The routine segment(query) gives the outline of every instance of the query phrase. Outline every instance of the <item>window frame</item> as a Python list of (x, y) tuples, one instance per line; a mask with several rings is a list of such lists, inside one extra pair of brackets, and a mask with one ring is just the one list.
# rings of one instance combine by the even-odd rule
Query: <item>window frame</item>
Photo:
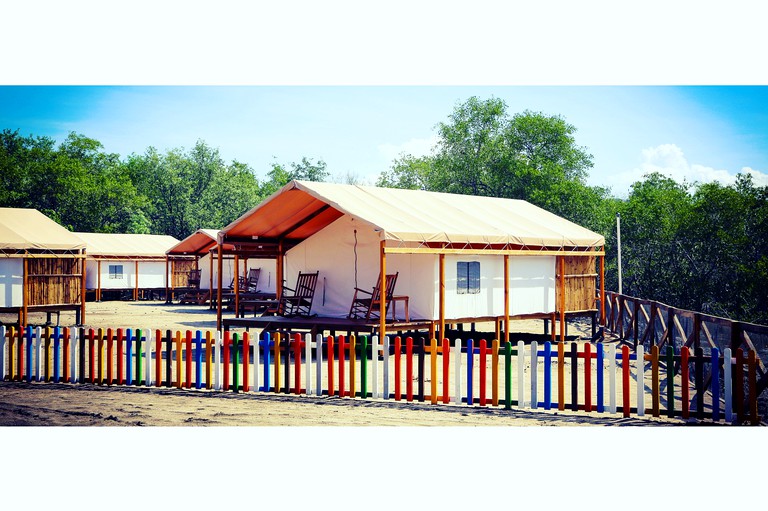
[(481, 269), (479, 261), (457, 261), (456, 269), (457, 273), (456, 286), (457, 294), (464, 295), (479, 294), (481, 285)]

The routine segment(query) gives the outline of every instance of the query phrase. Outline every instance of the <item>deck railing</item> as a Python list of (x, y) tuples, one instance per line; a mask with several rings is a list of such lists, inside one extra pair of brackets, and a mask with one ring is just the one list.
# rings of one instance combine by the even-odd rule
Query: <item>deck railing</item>
[(743, 424), (760, 422), (757, 405), (759, 367), (756, 351), (713, 347), (706, 355), (701, 347), (651, 346), (647, 352), (641, 342), (633, 353), (628, 345), (579, 343), (501, 343), (497, 340), (439, 341), (408, 337), (355, 337), (268, 333), (255, 340), (246, 332), (178, 332), (142, 329), (28, 329), (20, 332), (0, 326), (0, 379), (15, 381), (181, 388), (213, 391), (283, 393), (311, 396), (337, 396), (343, 399), (372, 399), (505, 409), (562, 410), (629, 417), (633, 415)]

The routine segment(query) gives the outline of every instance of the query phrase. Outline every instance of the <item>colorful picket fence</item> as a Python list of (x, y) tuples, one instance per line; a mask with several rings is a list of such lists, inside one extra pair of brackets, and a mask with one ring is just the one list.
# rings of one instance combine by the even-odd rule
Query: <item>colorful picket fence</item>
[(386, 336), (381, 343), (377, 336), (316, 336), (265, 332), (260, 339), (252, 339), (247, 332), (177, 332), (143, 329), (111, 329), (27, 328), (22, 331), (0, 326), (0, 380), (190, 388), (238, 392), (265, 392), (464, 405), (484, 407), (580, 411), (597, 413), (707, 420), (719, 423), (760, 424), (757, 408), (757, 363), (754, 351), (712, 349), (706, 357), (701, 349), (652, 346), (648, 354), (640, 344), (635, 353), (626, 345), (579, 343), (501, 343), (497, 340), (438, 341)]

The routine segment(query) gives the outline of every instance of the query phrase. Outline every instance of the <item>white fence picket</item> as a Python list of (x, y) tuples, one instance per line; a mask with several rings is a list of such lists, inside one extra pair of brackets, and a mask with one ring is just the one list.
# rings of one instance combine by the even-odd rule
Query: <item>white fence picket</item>
[(613, 344), (608, 344), (608, 361), (609, 383), (609, 412), (614, 414), (617, 413), (616, 384), (616, 346)]
[(644, 416), (645, 405), (644, 404), (644, 387), (645, 389), (644, 380), (645, 367), (644, 358), (644, 346), (639, 343), (636, 351), (637, 383), (636, 381), (637, 395), (637, 416)]
[[(221, 390), (221, 374), (222, 352), (223, 347), (222, 338), (222, 331), (216, 331), (215, 340), (215, 349), (214, 366), (215, 370), (214, 385), (215, 390)], [(171, 377), (169, 374), (169, 381)]]
[(726, 348), (723, 353), (724, 361), (724, 382), (725, 418), (726, 422), (732, 422), (733, 418), (732, 395), (732, 352), (730, 348)]
[(524, 393), (525, 389), (524, 383), (525, 379), (524, 377), (525, 359), (525, 349), (523, 341), (518, 341), (517, 346), (517, 366), (518, 380), (518, 408), (524, 408), (525, 404), (525, 397)]
[[(378, 336), (372, 336), (371, 344), (372, 352), (371, 366), (372, 380), (371, 391), (374, 398), (379, 398), (378, 373), (378, 366), (379, 338)], [(385, 361), (384, 375), (385, 373), (384, 379), (386, 382), (388, 375)], [(384, 335), (385, 345), (388, 341), (388, 336)], [(362, 356), (366, 356), (364, 353)]]
[(461, 391), (461, 340), (456, 338), (453, 349), (454, 379), (454, 394), (451, 400), (452, 403), (460, 405), (462, 396)]
[[(152, 337), (150, 328), (145, 330), (141, 331), (144, 332), (145, 340), (145, 351), (144, 351), (146, 359), (145, 358), (146, 378), (146, 387), (150, 387), (153, 383), (152, 372), (152, 346), (151, 337)], [(111, 360), (108, 360), (107, 364), (111, 364)]]

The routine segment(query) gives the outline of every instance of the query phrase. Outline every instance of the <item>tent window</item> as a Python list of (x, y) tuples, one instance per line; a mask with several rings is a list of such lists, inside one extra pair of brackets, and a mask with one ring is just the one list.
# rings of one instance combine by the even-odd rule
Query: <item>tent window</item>
[(457, 262), (457, 294), (478, 294), (480, 291), (480, 262), (461, 262)]
[(123, 265), (109, 265), (109, 278), (112, 279), (122, 279), (123, 277)]

